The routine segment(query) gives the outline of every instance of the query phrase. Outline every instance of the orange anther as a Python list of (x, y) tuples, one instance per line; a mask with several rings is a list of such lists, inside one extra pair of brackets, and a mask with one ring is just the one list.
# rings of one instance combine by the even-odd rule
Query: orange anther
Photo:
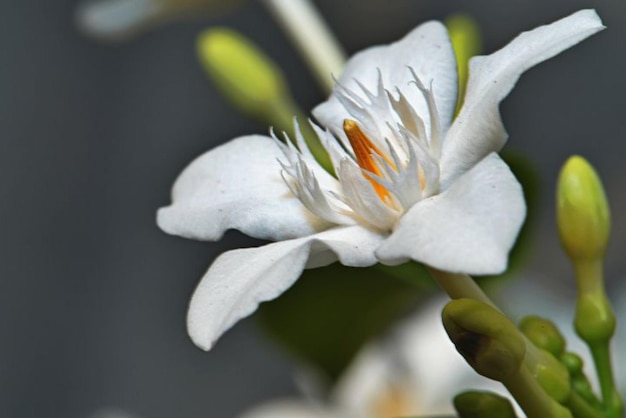
[[(381, 152), (371, 141), (360, 128), (356, 121), (348, 119), (344, 120), (343, 128), (349, 140), (355, 155), (358, 164), (361, 168), (374, 174), (381, 177), (381, 170), (373, 157), (374, 154), (382, 158), (395, 169), (395, 166), (391, 162), (386, 155)], [(389, 197), (389, 191), (366, 173), (363, 173), (366, 179), (368, 179), (383, 202)]]

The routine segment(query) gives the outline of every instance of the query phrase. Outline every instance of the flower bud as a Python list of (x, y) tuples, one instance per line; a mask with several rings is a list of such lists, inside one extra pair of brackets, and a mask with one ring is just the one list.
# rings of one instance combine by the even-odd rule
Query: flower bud
[(576, 332), (580, 336), (582, 340), (589, 344), (606, 343), (611, 339), (615, 332), (616, 326), (616, 319), (611, 305), (603, 290), (594, 292), (581, 292), (577, 300), (575, 320), (574, 323)]
[(565, 366), (569, 373), (572, 389), (577, 393), (594, 408), (600, 408), (601, 404), (594, 392), (592, 387), (583, 370), (583, 361), (580, 356), (572, 352), (566, 352), (561, 355), (560, 358), (561, 363)]
[(528, 359), (527, 364), (533, 377), (550, 397), (560, 403), (564, 402), (570, 397), (571, 390), (569, 374), (565, 366), (555, 358), (552, 354), (545, 350), (540, 350), (540, 354), (532, 358)]
[(512, 322), (496, 309), (484, 303), (471, 299), (457, 299), (448, 303), (442, 313), (444, 327), (457, 350), (478, 373), (484, 376), (495, 380), (502, 381), (518, 372), (524, 360), (525, 350), (525, 343), (523, 337)]
[(610, 215), (607, 201), (601, 181), (592, 166), (583, 158), (579, 156), (572, 156), (564, 165), (559, 176), (557, 192), (557, 217), (560, 236), (562, 244), (569, 257), (575, 262), (579, 260), (592, 260), (603, 257), (607, 245), (610, 229)]
[(519, 327), (523, 334), (536, 346), (547, 351), (553, 355), (558, 357), (564, 352), (566, 343), (564, 338), (554, 323), (549, 320), (537, 316), (531, 315), (522, 319)]
[(516, 418), (517, 416), (509, 400), (506, 398), (491, 392), (475, 391), (467, 391), (455, 396), (453, 402), (456, 410), (460, 418)]
[(222, 94), (238, 109), (246, 113), (257, 117), (268, 118), (267, 113), (273, 111), (277, 104), (283, 103), (288, 96), (285, 79), (279, 68), (263, 54), (264, 53), (238, 32), (223, 28), (205, 30), (199, 35), (197, 47), (200, 60), (206, 71)]

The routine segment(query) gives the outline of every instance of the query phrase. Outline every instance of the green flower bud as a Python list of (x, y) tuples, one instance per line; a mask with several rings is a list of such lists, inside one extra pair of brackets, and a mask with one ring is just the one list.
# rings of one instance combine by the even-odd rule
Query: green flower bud
[(526, 337), (536, 346), (551, 353), (553, 355), (558, 357), (564, 352), (566, 343), (564, 338), (554, 323), (549, 320), (536, 316), (527, 316), (521, 320), (519, 328)]
[(445, 20), (445, 24), (449, 32), (456, 58), (457, 64), (459, 86), (457, 104), (455, 113), (458, 113), (462, 105), (469, 76), (469, 62), (470, 58), (481, 53), (482, 45), (480, 30), (477, 24), (470, 16), (460, 14), (451, 16)]
[(284, 131), (293, 139), (295, 135), (302, 134), (310, 150), (315, 158), (328, 172), (333, 173), (333, 168), (328, 155), (311, 126), (306, 122), (306, 118), (292, 99), (285, 78), (280, 69), (251, 42), (237, 32), (222, 28), (205, 30), (198, 38), (198, 53), (201, 62), (218, 89), (233, 106), (242, 112), (272, 126), (279, 132)]
[(277, 104), (283, 104), (289, 96), (284, 76), (278, 67), (263, 54), (259, 49), (243, 36), (237, 32), (223, 28), (205, 30), (199, 36), (197, 46), (199, 58), (207, 73), (211, 77), (222, 94), (238, 109), (248, 114), (265, 119), (268, 119), (268, 112), (273, 112)]
[(601, 181), (591, 165), (583, 158), (579, 156), (572, 156), (564, 165), (559, 176), (557, 194), (557, 217), (560, 236), (563, 247), (572, 260), (593, 260), (603, 256), (607, 245), (610, 229), (610, 215), (607, 201)]
[(542, 350), (543, 355), (534, 360), (528, 362), (529, 370), (535, 379), (550, 397), (560, 403), (564, 402), (569, 398), (571, 390), (569, 374), (565, 366), (558, 361), (554, 356), (547, 351)]
[(494, 308), (484, 303), (471, 299), (457, 299), (448, 303), (442, 313), (444, 327), (459, 352), (466, 360), (479, 374), (495, 380), (502, 381), (518, 372), (524, 359), (525, 351), (525, 345), (524, 338), (510, 320)]
[(616, 322), (614, 314), (604, 289), (603, 260), (610, 232), (610, 219), (609, 208), (601, 182), (594, 170), (582, 157), (575, 156), (570, 158), (561, 171), (557, 195), (558, 201), (558, 225), (562, 243), (573, 264), (576, 274), (578, 293), (574, 323), (576, 332), (589, 347), (593, 357), (602, 394), (602, 403), (605, 416), (615, 418), (623, 416), (623, 404), (616, 386), (612, 368), (609, 344), (615, 330)]
[(560, 357), (561, 362), (566, 368), (570, 374), (570, 375), (574, 375), (582, 372), (584, 364), (583, 360), (578, 354), (571, 352), (564, 352)]
[(460, 418), (516, 418), (515, 412), (509, 400), (506, 398), (491, 392), (475, 391), (468, 391), (455, 396), (453, 400), (454, 406)]
[(590, 383), (583, 370), (583, 361), (580, 356), (572, 352), (566, 352), (561, 355), (560, 360), (562, 364), (566, 367), (570, 376), (572, 390), (579, 394), (581, 397), (593, 407), (597, 409), (601, 408), (601, 404), (596, 396)]
[(589, 344), (601, 343), (608, 342), (614, 334), (616, 327), (616, 320), (611, 306), (604, 292), (597, 291), (593, 293), (587, 292), (580, 294), (577, 301), (574, 325), (577, 333), (581, 339)]

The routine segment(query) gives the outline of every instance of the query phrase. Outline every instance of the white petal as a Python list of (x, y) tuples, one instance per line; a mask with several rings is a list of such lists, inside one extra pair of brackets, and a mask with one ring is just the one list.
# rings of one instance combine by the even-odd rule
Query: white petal
[(402, 395), (410, 396), (411, 406), (411, 411), (404, 411), (402, 416), (417, 415), (425, 411), (418, 409), (416, 405), (420, 403), (420, 394), (417, 388), (410, 386), (403, 361), (398, 357), (398, 353), (392, 342), (383, 340), (371, 343), (362, 348), (338, 381), (334, 388), (331, 399), (344, 410), (352, 412), (351, 417), (375, 417), (373, 410), (376, 404), (388, 396), (392, 395), (391, 391), (397, 391)]
[(244, 413), (240, 418), (348, 418), (344, 415), (337, 411), (333, 411), (325, 406), (314, 405), (303, 400), (279, 400), (264, 405), (258, 406)]
[(338, 260), (344, 265), (362, 267), (375, 264), (374, 250), (382, 241), (382, 236), (358, 226), (335, 228), (307, 237), (274, 243), (256, 248), (239, 249), (227, 252), (217, 258), (200, 282), (190, 302), (187, 325), (189, 334), (194, 342), (203, 349), (209, 350), (219, 336), (239, 320), (255, 311), (259, 303), (276, 298), (293, 284), (299, 277), (304, 269), (327, 265)]
[(218, 240), (227, 229), (236, 229), (248, 235), (261, 239), (280, 240), (306, 236), (327, 228), (329, 224), (309, 212), (291, 192), (280, 175), (281, 167), (277, 160), (285, 156), (271, 138), (262, 136), (246, 136), (231, 141), (204, 154), (192, 162), (177, 179), (172, 192), (172, 205), (158, 210), (157, 219), (158, 226), (168, 233), (201, 240)]
[(499, 151), (508, 138), (499, 113), (498, 105), (512, 89), (522, 73), (539, 63), (552, 57), (605, 28), (594, 10), (582, 10), (558, 21), (521, 34), (505, 47), (491, 55), (472, 58), (470, 65), (470, 73), (464, 105), (449, 131), (443, 145), (441, 168), (442, 168), (442, 188), (447, 187), (454, 179), (490, 153)]
[(375, 253), (383, 263), (396, 264), (412, 259), (442, 270), (480, 275), (500, 273), (506, 269), (508, 255), (525, 217), (525, 205), (521, 187), (507, 166), (497, 154), (491, 154), (469, 171), (462, 176), (445, 192), (419, 202), (401, 218), (396, 229)]
[[(413, 77), (408, 67), (413, 68), (421, 81), (428, 85), (432, 80), (435, 95), (435, 99), (443, 125), (448, 126), (452, 118), (456, 101), (457, 88), (456, 59), (445, 27), (440, 22), (428, 22), (419, 26), (399, 41), (387, 46), (378, 46), (369, 48), (353, 56), (348, 62), (338, 81), (343, 86), (355, 92), (361, 92), (360, 97), (367, 99), (356, 81), (372, 92), (378, 92), (379, 71), (382, 76), (383, 86), (395, 95), (397, 86), (429, 127), (428, 108), (425, 98), (412, 83)], [(337, 92), (337, 87), (329, 100), (313, 109), (314, 116), (324, 125), (335, 131), (341, 131), (344, 119), (350, 116), (335, 96)]]
[(381, 200), (371, 183), (364, 177), (362, 169), (357, 166), (352, 160), (344, 159), (341, 164), (338, 174), (343, 187), (343, 199), (359, 217), (361, 221), (381, 230), (389, 230), (398, 218), (398, 212), (390, 207)]

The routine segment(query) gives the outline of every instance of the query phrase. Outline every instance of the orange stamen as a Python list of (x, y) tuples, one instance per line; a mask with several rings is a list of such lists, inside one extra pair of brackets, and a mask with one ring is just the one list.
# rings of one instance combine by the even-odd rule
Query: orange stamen
[[(349, 140), (355, 155), (358, 164), (361, 168), (374, 174), (380, 177), (382, 173), (373, 156), (374, 154), (384, 159), (392, 168), (396, 169), (395, 165), (376, 147), (360, 128), (356, 121), (348, 119), (344, 120), (343, 128)], [(364, 177), (371, 183), (381, 200), (385, 201), (390, 195), (387, 189), (366, 173), (363, 173)]]

